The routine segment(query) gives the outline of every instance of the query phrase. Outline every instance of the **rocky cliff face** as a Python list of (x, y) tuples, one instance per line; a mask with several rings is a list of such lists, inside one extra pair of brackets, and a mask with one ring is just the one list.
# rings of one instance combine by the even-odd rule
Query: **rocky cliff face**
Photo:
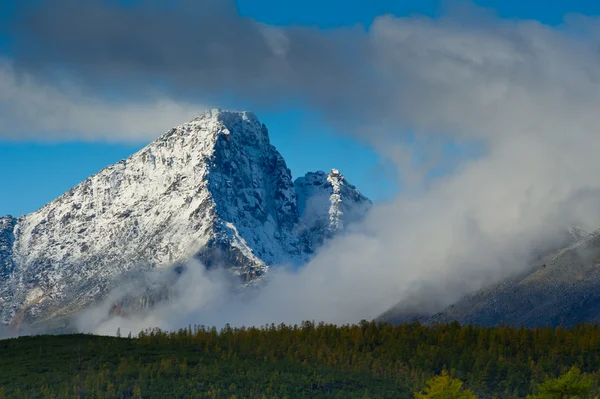
[[(225, 266), (246, 283), (258, 279), (268, 271), (270, 265), (304, 262), (316, 248), (313, 244), (308, 252), (298, 234), (301, 214), (305, 224), (309, 225), (304, 212), (298, 213), (299, 204), (291, 174), (282, 157), (270, 143), (267, 129), (253, 113), (213, 110), (171, 130), (132, 156), (99, 172), (34, 213), (15, 219), (9, 216), (0, 219), (0, 315), (2, 322), (14, 325), (30, 324), (72, 313), (101, 299), (128, 273), (163, 268), (183, 263), (195, 256), (208, 267)], [(331, 222), (339, 228), (347, 210), (343, 200), (340, 206), (330, 203), (323, 212), (340, 208), (339, 221)], [(337, 195), (357, 194), (343, 184)], [(303, 190), (302, 210), (306, 209)]]

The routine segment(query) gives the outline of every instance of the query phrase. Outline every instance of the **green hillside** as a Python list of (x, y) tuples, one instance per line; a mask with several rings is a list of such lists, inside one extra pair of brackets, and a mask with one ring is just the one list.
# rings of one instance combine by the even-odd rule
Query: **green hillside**
[(415, 323), (395, 326), (366, 321), (354, 326), (315, 325), (307, 322), (299, 326), (269, 326), (262, 328), (216, 330), (195, 326), (172, 333), (151, 330), (134, 338), (123, 338), (82, 335), (33, 336), (0, 341), (0, 398), (395, 398), (411, 398), (425, 387), (428, 380), (446, 370), (449, 376), (464, 382), (464, 386), (480, 397), (513, 398), (539, 393), (538, 384), (565, 373), (573, 366), (578, 367), (590, 381), (590, 388), (579, 396), (596, 397), (600, 378), (600, 328), (595, 325), (583, 325), (568, 329), (518, 329), (509, 327), (481, 328), (454, 323), (434, 326), (425, 326)]

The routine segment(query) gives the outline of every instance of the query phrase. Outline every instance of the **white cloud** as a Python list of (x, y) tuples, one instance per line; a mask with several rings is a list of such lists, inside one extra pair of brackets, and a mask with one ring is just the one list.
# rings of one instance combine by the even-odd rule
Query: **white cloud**
[[(525, 269), (534, 252), (555, 243), (562, 231), (574, 223), (600, 228), (600, 112), (600, 71), (595, 67), (600, 60), (594, 42), (571, 36), (566, 27), (552, 28), (537, 23), (494, 20), (464, 25), (460, 20), (402, 19), (384, 17), (377, 20), (370, 30), (378, 64), (389, 87), (386, 118), (370, 118), (369, 129), (357, 129), (355, 133), (371, 140), (383, 153), (391, 154), (400, 134), (394, 125), (414, 128), (420, 141), (438, 137), (448, 140), (476, 140), (486, 149), (478, 158), (464, 163), (459, 169), (423, 190), (406, 190), (391, 202), (378, 205), (365, 223), (353, 232), (334, 241), (300, 272), (278, 272), (255, 299), (221, 311), (217, 319), (194, 312), (196, 322), (247, 324), (294, 322), (310, 319), (341, 323), (373, 318), (399, 301), (449, 304), (466, 293)], [(398, 167), (407, 167), (400, 156)]]
[(161, 95), (142, 101), (126, 98), (121, 101), (100, 98), (84, 92), (72, 82), (48, 83), (26, 72), (17, 72), (10, 60), (0, 58), (0, 139), (17, 140), (41, 140), (45, 141), (64, 140), (147, 141), (156, 137), (171, 127), (191, 119), (201, 113), (206, 108), (200, 105), (179, 102)]
[(600, 54), (593, 36), (574, 36), (568, 26), (554, 28), (530, 21), (507, 21), (495, 19), (468, 21), (447, 17), (439, 19), (382, 17), (375, 21), (369, 32), (381, 78), (387, 85), (385, 107), (354, 133), (372, 141), (383, 154), (402, 154), (396, 160), (402, 174), (409, 165), (403, 160), (413, 147), (399, 147), (399, 126), (414, 130), (418, 139), (426, 142), (440, 138), (451, 141), (475, 140), (486, 150), (477, 159), (465, 161), (455, 172), (422, 190), (406, 190), (389, 203), (378, 206), (359, 232), (336, 240), (290, 283), (265, 291), (264, 309), (270, 309), (274, 298), (287, 297), (298, 313), (286, 312), (283, 304), (277, 317), (302, 318), (342, 322), (373, 318), (395, 303), (404, 300), (428, 302), (433, 298), (446, 305), (465, 294), (526, 268), (532, 254), (556, 242), (561, 231), (573, 223), (600, 228), (600, 156), (600, 69)]

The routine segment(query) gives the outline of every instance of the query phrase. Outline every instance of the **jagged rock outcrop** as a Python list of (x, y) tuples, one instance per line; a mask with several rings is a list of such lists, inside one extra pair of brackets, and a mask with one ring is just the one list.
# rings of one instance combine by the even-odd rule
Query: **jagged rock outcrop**
[[(184, 263), (194, 256), (209, 267), (224, 266), (247, 283), (263, 277), (270, 265), (289, 263), (300, 264), (308, 259), (316, 247), (307, 252), (299, 235), (300, 218), (296, 190), (285, 161), (270, 142), (267, 128), (252, 113), (212, 110), (168, 132), (132, 156), (97, 173), (36, 212), (18, 218), (6, 217), (0, 219), (0, 321), (13, 325), (29, 324), (70, 314), (100, 300), (127, 275), (133, 272), (158, 269)], [(339, 224), (348, 210), (341, 202)], [(347, 189), (344, 181), (336, 195), (344, 196)], [(324, 212), (336, 207), (329, 205)]]
[(325, 240), (330, 238), (341, 231), (348, 225), (363, 220), (373, 203), (358, 191), (355, 186), (349, 184), (344, 176), (338, 170), (334, 169), (328, 174), (322, 171), (307, 174), (303, 177), (298, 178), (294, 183), (298, 199), (298, 209), (300, 217), (300, 234), (305, 252), (312, 252), (317, 248), (322, 245)]

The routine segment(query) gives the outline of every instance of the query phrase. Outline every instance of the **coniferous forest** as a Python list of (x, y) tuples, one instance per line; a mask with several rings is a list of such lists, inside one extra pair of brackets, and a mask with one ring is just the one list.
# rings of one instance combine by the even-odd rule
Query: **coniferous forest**
[(136, 337), (108, 337), (89, 335), (30, 336), (0, 341), (0, 398), (352, 398), (464, 398), (594, 398), (598, 395), (600, 379), (600, 326), (588, 324), (569, 328), (543, 328), (529, 329), (504, 326), (488, 328), (453, 323), (427, 326), (416, 323), (394, 325), (364, 321), (357, 325), (338, 326), (305, 322), (298, 326), (274, 325), (258, 328), (211, 328), (193, 326), (174, 332), (165, 332), (155, 329), (141, 333)]

